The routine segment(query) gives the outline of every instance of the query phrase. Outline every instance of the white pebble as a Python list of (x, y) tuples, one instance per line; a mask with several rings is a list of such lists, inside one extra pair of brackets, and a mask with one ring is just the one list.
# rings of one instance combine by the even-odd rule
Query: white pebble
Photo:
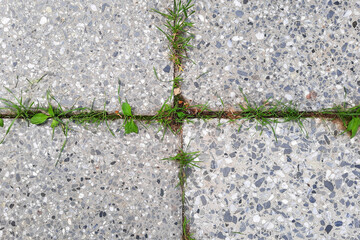
[(264, 34), (259, 32), (259, 33), (256, 34), (256, 38), (259, 40), (265, 39), (264, 38)]
[(270, 222), (269, 223), (266, 228), (268, 230), (273, 229), (274, 228), (274, 224)]
[(281, 177), (285, 177), (285, 173), (284, 175), (283, 171), (279, 170), (275, 172), (277, 173), (276, 174)]
[(269, 198), (268, 200), (271, 201), (274, 197), (273, 193)]
[(2, 24), (4, 24), (4, 25), (8, 23), (10, 20), (10, 18), (3, 17), (1, 20)]
[(42, 18), (41, 16), (40, 23), (42, 25), (43, 25), (47, 23), (47, 18), (43, 16)]
[(92, 11), (97, 11), (97, 8), (93, 3), (90, 7)]
[(343, 17), (345, 18), (349, 17), (352, 13), (352, 11), (351, 10), (347, 10), (344, 15)]
[(242, 37), (234, 36), (232, 39), (232, 41), (239, 41), (243, 39)]
[(330, 170), (326, 170), (326, 174), (325, 178), (328, 179), (329, 179), (330, 175), (331, 175), (331, 171)]
[(84, 194), (82, 193), (80, 193), (79, 196), (80, 199), (84, 197)]
[(200, 20), (203, 22), (204, 21), (204, 17), (202, 15), (198, 15)]
[(293, 97), (291, 95), (287, 94), (285, 94), (285, 98), (288, 100), (293, 100)]
[(253, 222), (260, 222), (260, 216), (259, 215), (255, 215), (253, 218)]
[(235, 0), (234, 3), (235, 6), (240, 7), (241, 7), (241, 3), (239, 1)]
[(244, 186), (247, 188), (249, 188), (251, 184), (250, 185), (250, 181), (246, 180), (244, 183)]

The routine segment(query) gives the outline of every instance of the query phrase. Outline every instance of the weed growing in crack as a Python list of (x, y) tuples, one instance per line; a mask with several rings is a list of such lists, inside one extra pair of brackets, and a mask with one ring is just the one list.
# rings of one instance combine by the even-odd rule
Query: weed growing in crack
[(184, 220), (182, 225), (183, 239), (184, 240), (197, 240), (191, 236), (194, 235), (190, 233), (189, 223), (190, 223), (187, 219), (185, 215)]
[[(17, 98), (10, 89), (6, 88), (7, 91), (15, 98), (16, 102), (14, 102), (4, 98), (0, 98), (0, 100), (6, 107), (0, 108), (2, 109), (6, 109), (10, 111), (15, 114), (15, 118), (13, 119), (6, 132), (3, 138), (1, 139), (0, 144), (2, 144), (10, 131), (13, 125), (17, 119), (25, 119), (29, 124), (29, 121), (32, 115), (32, 107), (35, 103), (28, 100), (23, 101), (22, 94), (21, 92), (20, 97), (21, 98)], [(2, 118), (0, 124), (2, 128), (4, 124)]]
[(356, 134), (360, 125), (360, 105), (350, 108), (346, 108), (346, 107), (345, 103), (344, 105), (339, 105), (329, 109), (323, 110), (322, 109), (321, 114), (335, 114), (334, 119), (339, 118), (342, 122), (345, 128), (345, 130), (342, 134), (346, 132), (350, 132), (350, 137), (353, 138)]
[[(136, 133), (138, 133), (138, 127), (134, 121), (134, 117), (132, 113), (132, 109), (126, 99), (126, 101), (122, 103), (121, 101), (120, 94), (120, 83), (119, 81), (118, 94), (118, 100), (121, 106), (123, 114), (123, 116), (125, 120), (123, 124), (123, 126), (125, 130), (125, 134)], [(114, 112), (119, 116), (121, 117), (121, 116), (118, 111)]]
[[(293, 122), (297, 123), (302, 131), (307, 134), (307, 132), (301, 120), (304, 119), (303, 112), (300, 112), (292, 102), (286, 103), (279, 101), (275, 101), (275, 103), (269, 103), (270, 99), (267, 99), (264, 104), (260, 105), (249, 101), (247, 97), (243, 92), (241, 88), (240, 90), (246, 103), (246, 107), (240, 104), (239, 106), (241, 109), (241, 118), (247, 120), (255, 120), (257, 123), (256, 127), (260, 125), (262, 127), (269, 126), (274, 134), (276, 140), (277, 142), (277, 137), (275, 131), (275, 129), (273, 125), (278, 123)], [(263, 129), (262, 129), (260, 134), (262, 134)], [(240, 130), (242, 126), (241, 124), (239, 130)]]
[(106, 103), (104, 103), (104, 107), (102, 111), (97, 111), (93, 109), (94, 102), (93, 101), (92, 107), (86, 111), (81, 112), (73, 115), (71, 118), (72, 121), (79, 125), (83, 125), (86, 129), (88, 124), (94, 124), (97, 126), (105, 122), (107, 128), (111, 134), (115, 137), (115, 136), (114, 132), (110, 129), (108, 122), (109, 120), (113, 120), (119, 118), (115, 116), (117, 115), (110, 115), (106, 112), (105, 107), (106, 109)]
[[(126, 101), (122, 104), (119, 96), (119, 100), (123, 112), (122, 116), (117, 110), (114, 114), (108, 114), (106, 110), (106, 103), (104, 103), (104, 108), (101, 112), (93, 109), (94, 101), (91, 108), (85, 107), (74, 108), (74, 104), (69, 110), (65, 110), (57, 100), (48, 91), (46, 96), (47, 100), (47, 106), (43, 107), (38, 106), (34, 107), (34, 103), (29, 100), (24, 101), (21, 94), (19, 99), (14, 95), (10, 89), (6, 88), (9, 93), (15, 98), (15, 102), (4, 98), (0, 98), (0, 101), (6, 106), (2, 108), (8, 110), (13, 113), (13, 119), (0, 143), (1, 144), (4, 142), (13, 125), (17, 119), (23, 119), (32, 124), (37, 125), (42, 125), (51, 119), (52, 137), (53, 139), (55, 128), (60, 127), (65, 137), (65, 139), (60, 150), (55, 166), (57, 165), (67, 142), (68, 133), (70, 129), (70, 123), (74, 123), (80, 125), (94, 124), (98, 125), (105, 122), (110, 133), (115, 136), (114, 132), (109, 127), (108, 121), (123, 118), (124, 120), (123, 126), (125, 130), (125, 134), (138, 133), (138, 128), (134, 120), (136, 118), (132, 113), (131, 105)], [(0, 127), (4, 127), (4, 122), (2, 118), (0, 118)], [(52, 105), (52, 101), (56, 102), (55, 106)]]
[(188, 43), (193, 39), (193, 35), (189, 34), (188, 29), (192, 27), (193, 23), (189, 21), (189, 17), (196, 12), (190, 10), (194, 5), (192, 4), (192, 0), (188, 0), (184, 2), (180, 0), (174, 0), (172, 9), (168, 8), (166, 12), (161, 12), (153, 8), (152, 11), (159, 14), (167, 19), (165, 25), (164, 23), (165, 31), (163, 28), (157, 27), (166, 37), (169, 43), (170, 56), (170, 60), (174, 63), (175, 71), (183, 71), (183, 60), (188, 58), (186, 55), (187, 49), (194, 47)]
[(172, 96), (172, 94), (165, 102), (155, 116), (151, 118), (150, 122), (158, 122), (162, 127), (164, 136), (168, 129), (169, 131), (170, 129), (173, 134), (177, 134), (181, 131), (183, 123), (191, 123), (193, 118), (200, 118), (204, 120), (211, 118), (211, 115), (202, 115), (203, 111), (209, 110), (207, 105), (195, 105), (191, 106), (184, 100), (177, 100), (173, 106), (169, 103)]
[[(186, 176), (186, 171), (187, 169), (196, 167), (197, 168), (201, 168), (196, 164), (202, 161), (196, 161), (200, 154), (199, 152), (186, 152), (182, 149), (181, 148), (176, 156), (162, 159), (162, 160), (175, 161), (179, 164), (179, 168), (180, 168), (178, 176), (179, 178), (179, 182), (177, 186), (175, 187), (181, 187), (182, 193), (182, 205), (184, 206), (185, 202), (185, 198)], [(182, 226), (183, 234), (183, 239), (186, 240), (195, 240), (190, 233), (190, 228), (189, 223), (186, 217), (184, 211), (183, 213), (183, 222)]]
[(200, 161), (196, 161), (194, 160), (198, 158), (199, 154), (200, 156), (199, 152), (190, 152), (188, 153), (181, 149), (177, 155), (173, 157), (165, 158), (162, 160), (177, 161), (181, 168), (189, 168), (194, 167), (201, 168), (195, 163), (202, 162)]

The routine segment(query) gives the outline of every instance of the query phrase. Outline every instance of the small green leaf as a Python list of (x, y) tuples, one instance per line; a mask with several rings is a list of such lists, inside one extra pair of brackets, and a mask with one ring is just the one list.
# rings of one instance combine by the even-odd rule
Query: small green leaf
[(127, 116), (131, 117), (132, 115), (131, 110), (131, 106), (126, 102), (125, 101), (122, 105), (122, 110), (124, 115)]
[(171, 106), (169, 104), (165, 104), (164, 111), (168, 111), (171, 110)]
[(54, 112), (51, 104), (49, 104), (48, 112), (51, 117), (54, 117)]
[(360, 118), (356, 117), (358, 118), (353, 118), (349, 123), (347, 129), (347, 131), (351, 131), (352, 132), (351, 137), (352, 139), (356, 134), (360, 125)]
[(53, 129), (58, 126), (59, 122), (56, 120), (54, 118), (51, 124), (51, 128), (53, 128)]
[(30, 120), (31, 123), (34, 124), (38, 124), (36, 125), (44, 123), (49, 117), (49, 116), (42, 113), (38, 113), (34, 115)]
[(3, 127), (4, 126), (4, 122), (2, 118), (0, 118), (0, 127)]
[(186, 114), (182, 112), (177, 112), (177, 116), (181, 119), (185, 118), (186, 116)]
[(132, 119), (128, 121), (125, 125), (125, 134), (129, 134), (133, 132), (136, 133), (138, 133), (138, 128), (137, 126)]

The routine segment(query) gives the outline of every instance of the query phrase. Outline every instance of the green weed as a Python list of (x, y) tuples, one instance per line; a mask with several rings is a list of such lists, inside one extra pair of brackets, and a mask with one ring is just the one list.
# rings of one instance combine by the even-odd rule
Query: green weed
[[(134, 117), (132, 113), (132, 109), (126, 99), (126, 101), (122, 103), (121, 101), (120, 94), (120, 84), (119, 82), (118, 93), (118, 100), (121, 106), (123, 114), (123, 116), (125, 120), (123, 124), (123, 126), (125, 130), (125, 134), (136, 133), (138, 133), (138, 127), (134, 121)], [(117, 114), (119, 113), (117, 112), (116, 112)], [(119, 116), (121, 116), (120, 114)]]
[[(175, 187), (181, 187), (182, 193), (182, 204), (184, 207), (185, 201), (185, 196), (186, 174), (186, 169), (195, 167), (197, 168), (201, 168), (196, 164), (202, 161), (200, 161), (195, 160), (199, 157), (200, 153), (198, 152), (186, 152), (182, 149), (180, 149), (178, 153), (178, 154), (173, 157), (165, 158), (161, 160), (175, 161), (178, 163), (180, 168), (178, 176), (179, 178), (179, 182), (177, 186)], [(183, 239), (186, 240), (194, 240), (196, 239), (192, 238), (192, 234), (190, 234), (189, 223), (186, 217), (183, 212), (183, 222), (182, 226), (183, 232)], [(189, 146), (190, 142), (189, 143), (187, 147)]]
[(195, 161), (196, 158), (200, 155), (199, 152), (192, 152), (188, 153), (183, 151), (185, 150), (180, 149), (179, 153), (175, 156), (173, 157), (165, 158), (162, 160), (177, 161), (181, 168), (188, 168), (195, 167), (200, 168), (196, 163), (201, 162), (199, 161)]
[[(247, 97), (243, 92), (241, 88), (240, 90), (247, 105), (244, 106), (240, 104), (239, 106), (241, 109), (241, 118), (247, 120), (255, 120), (257, 124), (256, 126), (262, 126), (261, 133), (262, 135), (263, 127), (269, 126), (274, 134), (276, 141), (277, 137), (275, 131), (274, 125), (279, 124), (277, 123), (292, 122), (290, 121), (297, 123), (302, 131), (307, 134), (307, 132), (302, 122), (303, 116), (303, 112), (300, 112), (292, 102), (285, 103), (281, 101), (276, 101), (273, 103), (269, 103), (270, 99), (267, 99), (264, 104), (258, 105), (254, 102), (250, 102)], [(239, 129), (240, 131), (241, 125)]]
[(39, 79), (36, 79), (32, 81), (27, 78), (26, 79), (29, 83), (30, 84), (30, 88), (33, 88), (33, 86), (41, 81), (47, 74), (42, 75)]
[[(65, 137), (65, 138), (55, 165), (57, 165), (60, 159), (66, 144), (71, 122), (82, 126), (90, 124), (94, 124), (98, 125), (105, 122), (110, 133), (115, 136), (114, 132), (109, 128), (108, 120), (112, 120), (120, 118), (124, 118), (123, 126), (125, 130), (125, 134), (133, 133), (138, 133), (138, 128), (134, 120), (135, 117), (132, 113), (132, 109), (128, 102), (121, 103), (120, 96), (119, 99), (119, 103), (121, 104), (123, 115), (120, 115), (117, 110), (114, 114), (108, 114), (106, 111), (106, 103), (104, 103), (104, 109), (101, 111), (96, 111), (93, 109), (94, 101), (91, 108), (86, 107), (74, 108), (75, 103), (69, 110), (65, 110), (57, 100), (51, 95), (50, 91), (47, 91), (47, 106), (43, 107), (38, 106), (34, 107), (34, 103), (29, 100), (24, 101), (21, 94), (19, 98), (16, 97), (10, 89), (6, 88), (9, 93), (14, 97), (15, 101), (12, 101), (4, 98), (0, 98), (0, 101), (6, 106), (0, 109), (7, 109), (13, 113), (13, 119), (0, 143), (2, 144), (17, 119), (23, 119), (32, 124), (36, 125), (40, 125), (45, 123), (51, 119), (52, 137), (53, 139), (55, 128), (60, 127)], [(0, 127), (4, 127), (4, 122), (2, 118), (0, 118)], [(54, 107), (52, 104), (53, 101), (57, 103)]]
[(350, 133), (350, 137), (353, 138), (356, 134), (360, 125), (360, 105), (350, 108), (346, 108), (346, 107), (345, 103), (344, 105), (339, 105), (332, 108), (320, 111), (321, 114), (329, 114), (327, 115), (333, 114), (335, 120), (335, 118), (339, 118), (342, 122), (346, 130), (342, 133), (348, 132)]
[[(10, 131), (13, 125), (17, 119), (24, 119), (29, 122), (30, 119), (33, 113), (32, 108), (33, 104), (35, 103), (28, 100), (24, 101), (23, 102), (22, 93), (20, 94), (20, 98), (17, 98), (10, 89), (6, 88), (7, 91), (14, 97), (16, 101), (15, 102), (4, 98), (0, 98), (0, 101), (6, 106), (0, 109), (6, 109), (10, 111), (15, 114), (14, 118), (7, 129), (7, 130), (3, 138), (1, 139), (0, 144), (2, 144)], [(0, 124), (2, 128), (4, 124), (2, 119)]]
[(170, 59), (174, 64), (176, 68), (175, 71), (183, 71), (183, 60), (188, 58), (186, 55), (187, 49), (194, 47), (188, 43), (194, 38), (187, 30), (192, 27), (193, 23), (189, 21), (189, 17), (196, 12), (190, 10), (194, 5), (192, 4), (192, 0), (188, 0), (184, 2), (180, 0), (174, 0), (172, 9), (168, 8), (166, 12), (161, 12), (155, 9), (152, 9), (153, 12), (157, 13), (166, 18), (166, 22), (164, 25), (165, 29), (157, 27), (166, 37), (169, 43)]
[(197, 240), (191, 236), (194, 235), (190, 233), (189, 225), (189, 221), (187, 219), (185, 215), (184, 218), (182, 226), (183, 234), (183, 239), (186, 240)]
[(196, 118), (200, 118), (204, 120), (208, 119), (212, 117), (211, 115), (203, 115), (204, 111), (209, 110), (207, 105), (196, 105), (190, 106), (186, 101), (179, 98), (175, 101), (172, 107), (170, 103), (172, 96), (172, 94), (165, 102), (155, 116), (152, 117), (149, 122), (158, 122), (162, 127), (164, 136), (168, 129), (174, 134), (178, 134), (181, 130), (184, 123), (190, 123), (192, 119)]

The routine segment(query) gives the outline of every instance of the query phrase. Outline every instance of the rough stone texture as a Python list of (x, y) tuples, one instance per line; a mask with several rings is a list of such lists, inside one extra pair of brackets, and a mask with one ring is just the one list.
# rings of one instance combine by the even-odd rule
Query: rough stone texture
[[(161, 161), (162, 158), (173, 156), (178, 145), (176, 137), (167, 134), (161, 142), (162, 134), (151, 127), (147, 130), (140, 126), (141, 135), (132, 134), (124, 136), (122, 130), (116, 130), (123, 122), (112, 122), (110, 127), (115, 131), (116, 137), (112, 137), (104, 125), (98, 128), (90, 127), (88, 131), (81, 127), (72, 126), (75, 130), (69, 133), (69, 138), (59, 164), (55, 168), (55, 163), (64, 138), (61, 131), (56, 131), (54, 140), (51, 140), (51, 129), (49, 125), (28, 127), (25, 122), (16, 122), (4, 144), (0, 146), (0, 239), (181, 239), (181, 196), (180, 189), (176, 188), (178, 168), (174, 162)], [(0, 128), (1, 137), (5, 132), (5, 128)], [(7, 127), (10, 121), (5, 121)]]
[[(268, 0), (248, 1), (236, 1), (196, 0), (195, 5), (196, 14), (191, 19), (195, 24), (192, 31), (196, 37), (191, 43), (195, 48), (188, 52), (189, 57), (195, 61), (196, 65), (188, 63), (183, 76), (185, 80), (182, 86), (182, 92), (184, 96), (195, 104), (204, 104), (208, 101), (212, 109), (221, 109), (220, 96), (228, 108), (244, 103), (239, 87), (254, 101), (259, 103), (271, 98), (295, 102), (303, 110), (317, 110), (344, 102), (344, 87), (347, 93), (346, 101), (352, 104), (360, 104), (360, 82), (357, 76), (360, 72), (359, 57), (360, 3), (356, 1), (318, 1), (314, 0), (304, 1), (272, 1)], [(203, 72), (210, 72), (200, 77)]]
[[(116, 1), (112, 0), (74, 1), (47, 1), (43, 0), (31, 1), (13, 1), (1, 0), (0, 5), (1, 14), (0, 19), (0, 97), (12, 98), (4, 87), (10, 88), (19, 97), (22, 90), (25, 99), (30, 98), (44, 104), (47, 88), (51, 91), (61, 102), (67, 108), (73, 105), (90, 107), (95, 98), (95, 109), (102, 109), (106, 100), (109, 112), (120, 109), (117, 98), (117, 92), (120, 80), (121, 89), (120, 95), (123, 100), (127, 99), (136, 114), (152, 114), (156, 112), (170, 95), (172, 85), (170, 81), (172, 77), (172, 70), (169, 66), (167, 43), (161, 33), (156, 29), (156, 25), (162, 25), (165, 20), (149, 10), (153, 8), (164, 10), (169, 2), (163, 1)], [(153, 67), (157, 69), (160, 81), (155, 78)], [(35, 81), (45, 74), (48, 74), (40, 82)]]
[(226, 123), (219, 128), (216, 120), (206, 123), (200, 121), (184, 126), (185, 145), (191, 140), (188, 151), (200, 151), (201, 155), (198, 160), (204, 161), (197, 164), (202, 168), (188, 171), (186, 198), (188, 203), (186, 213), (191, 222), (191, 229), (196, 239), (358, 239), (360, 230), (360, 184), (360, 155), (359, 135), (350, 140), (346, 134), (342, 135), (333, 123), (312, 119), (305, 123), (308, 137), (292, 124), (279, 124), (276, 129), (278, 141), (276, 142), (272, 131), (266, 128), (260, 136), (260, 129), (256, 130), (254, 123), (245, 124), (239, 133), (237, 125)]

